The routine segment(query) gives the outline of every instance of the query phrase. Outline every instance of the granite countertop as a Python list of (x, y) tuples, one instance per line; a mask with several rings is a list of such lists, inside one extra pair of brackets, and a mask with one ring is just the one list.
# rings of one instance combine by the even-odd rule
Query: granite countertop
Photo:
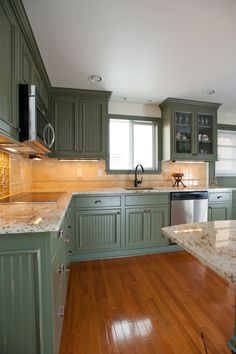
[(236, 220), (230, 221), (215, 221), (189, 224), (185, 224), (162, 228), (163, 234), (168, 237), (209, 267), (226, 279), (236, 285)]
[(167, 187), (155, 187), (152, 189), (139, 190), (141, 189), (132, 190), (134, 189), (114, 188), (93, 188), (79, 189), (75, 191), (66, 192), (64, 196), (56, 203), (50, 204), (45, 203), (41, 204), (34, 203), (20, 204), (11, 203), (5, 204), (0, 204), (0, 234), (9, 234), (33, 232), (49, 232), (58, 231), (67, 209), (73, 195), (105, 194), (119, 194), (154, 193), (178, 191), (194, 191), (207, 190), (211, 191), (213, 189), (217, 191), (227, 190), (231, 190), (231, 188), (225, 188), (202, 186), (198, 186), (196, 187), (183, 188), (181, 187), (177, 188)]

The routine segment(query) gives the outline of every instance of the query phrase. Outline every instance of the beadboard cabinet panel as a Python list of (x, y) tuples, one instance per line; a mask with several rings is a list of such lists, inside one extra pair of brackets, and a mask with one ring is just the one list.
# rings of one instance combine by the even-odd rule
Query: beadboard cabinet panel
[(54, 119), (56, 139), (55, 146), (56, 151), (61, 152), (74, 152), (75, 146), (75, 137), (77, 132), (76, 125), (77, 103), (73, 101), (67, 101), (55, 100), (54, 105)]
[(106, 249), (111, 248), (115, 248), (120, 247), (120, 209), (114, 210), (95, 210), (77, 211), (75, 212), (76, 228), (76, 252), (92, 250), (97, 251)]
[(0, 63), (0, 119), (0, 130), (6, 135), (14, 138), (18, 138), (18, 130), (19, 126), (18, 121), (18, 110), (16, 104), (18, 98), (17, 83), (18, 73), (17, 68), (19, 56), (17, 52), (19, 48), (18, 39), (19, 41), (18, 31), (14, 17), (10, 10), (9, 5), (4, 1), (0, 1), (0, 54), (1, 58)]
[[(20, 252), (16, 251), (0, 255), (0, 282), (1, 286), (0, 295), (0, 310), (1, 316), (0, 327), (0, 352), (3, 354), (9, 354), (16, 353), (17, 347), (17, 354), (25, 354), (40, 353), (40, 339), (39, 304), (39, 289), (38, 285), (39, 271), (39, 259), (37, 251)], [(28, 340), (23, 340), (23, 338), (28, 338)]]

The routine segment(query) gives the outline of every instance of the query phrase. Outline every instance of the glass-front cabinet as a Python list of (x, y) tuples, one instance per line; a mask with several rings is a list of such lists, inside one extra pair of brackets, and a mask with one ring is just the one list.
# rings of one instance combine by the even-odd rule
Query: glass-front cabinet
[(162, 111), (163, 123), (163, 160), (190, 160), (213, 161), (217, 159), (217, 110), (220, 105), (221, 104), (169, 98), (160, 105)]

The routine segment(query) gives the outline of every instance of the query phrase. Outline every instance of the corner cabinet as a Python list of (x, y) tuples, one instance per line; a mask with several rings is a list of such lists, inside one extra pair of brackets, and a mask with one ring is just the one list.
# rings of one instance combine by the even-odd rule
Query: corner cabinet
[(107, 136), (108, 128), (107, 124), (108, 102), (111, 92), (85, 91), (81, 90), (53, 89), (53, 94), (51, 98), (51, 107), (54, 123), (56, 137), (53, 154), (50, 156), (66, 158), (107, 158)]
[(221, 104), (199, 101), (183, 100), (181, 99), (169, 98), (160, 104), (163, 120), (163, 160), (190, 160), (213, 161), (217, 159), (217, 110)]
[(69, 263), (67, 255), (67, 246), (68, 234), (67, 229), (68, 223), (66, 217), (58, 232), (51, 232), (12, 234), (5, 234), (0, 235), (0, 311), (1, 315), (0, 338), (0, 352), (7, 354), (17, 353), (18, 354), (58, 354), (59, 350), (61, 333), (62, 328), (69, 270)]
[(229, 220), (231, 219), (232, 211), (232, 191), (226, 191), (228, 192), (223, 191), (225, 192), (209, 192), (208, 197), (208, 220), (210, 221), (225, 220)]

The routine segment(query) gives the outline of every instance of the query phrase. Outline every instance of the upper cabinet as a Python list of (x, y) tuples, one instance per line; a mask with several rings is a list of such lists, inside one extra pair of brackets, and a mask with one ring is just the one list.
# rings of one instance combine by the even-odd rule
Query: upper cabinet
[(167, 98), (160, 106), (162, 111), (163, 123), (163, 160), (190, 160), (213, 161), (217, 159), (217, 110), (221, 104), (215, 103)]
[(52, 114), (54, 121), (55, 133), (56, 137), (55, 141), (54, 152), (51, 156), (66, 158), (107, 158), (107, 121), (108, 101), (111, 93), (103, 91), (93, 91), (58, 89), (52, 89), (53, 94), (51, 98), (51, 104)]
[(18, 73), (18, 69), (17, 65), (18, 63), (19, 33), (14, 15), (11, 13), (9, 5), (6, 1), (0, 1), (0, 133), (17, 139), (19, 131), (18, 118), (18, 108), (15, 103), (18, 98), (17, 83)]
[(2, 135), (18, 140), (19, 136), (19, 83), (35, 84), (46, 105), (48, 102), (48, 94), (50, 87), (50, 83), (36, 43), (29, 23), (21, 1), (16, 1), (0, 0), (0, 135)]

